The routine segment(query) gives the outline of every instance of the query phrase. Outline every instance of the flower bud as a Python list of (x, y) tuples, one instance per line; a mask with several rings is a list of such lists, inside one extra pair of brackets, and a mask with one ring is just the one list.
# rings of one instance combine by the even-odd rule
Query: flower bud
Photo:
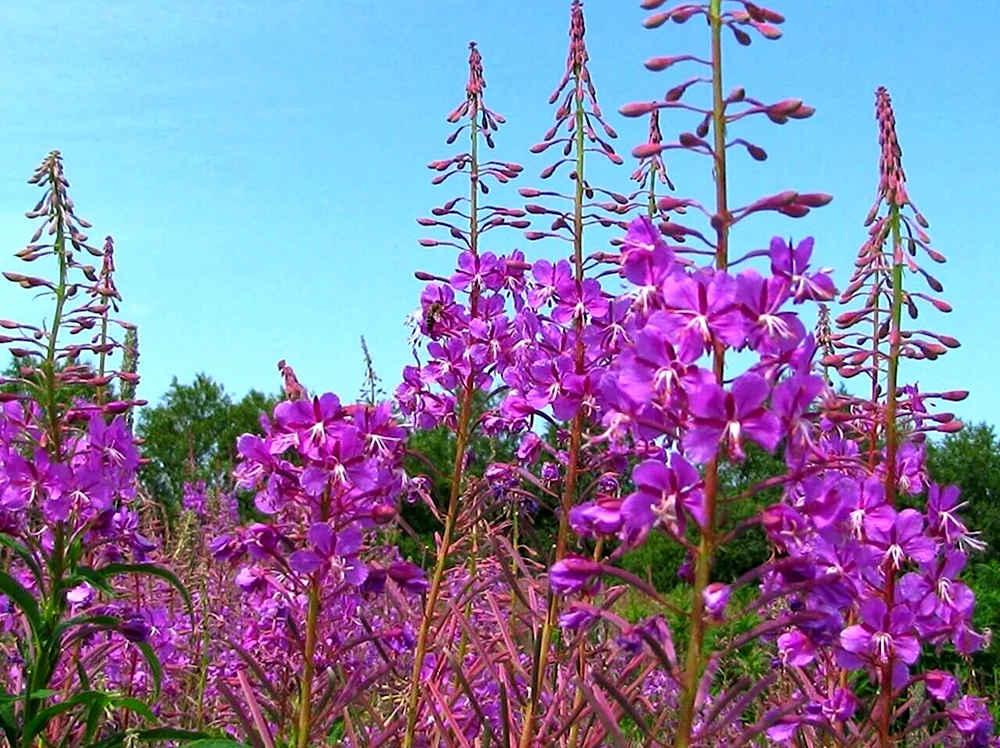
[(387, 524), (393, 520), (397, 513), (396, 508), (390, 505), (380, 504), (372, 508), (372, 520), (378, 525), (383, 525)]

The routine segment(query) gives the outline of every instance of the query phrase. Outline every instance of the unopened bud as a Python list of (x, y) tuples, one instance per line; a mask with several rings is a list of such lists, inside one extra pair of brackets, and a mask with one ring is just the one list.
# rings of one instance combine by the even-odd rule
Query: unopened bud
[(395, 507), (385, 504), (376, 505), (372, 510), (372, 519), (375, 524), (382, 525), (388, 524), (390, 522), (395, 518), (397, 511)]

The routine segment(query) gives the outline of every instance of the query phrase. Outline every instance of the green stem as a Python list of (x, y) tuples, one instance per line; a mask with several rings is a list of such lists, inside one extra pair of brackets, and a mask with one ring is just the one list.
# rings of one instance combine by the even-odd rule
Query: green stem
[[(49, 169), (49, 182), (52, 198), (55, 233), (53, 249), (58, 261), (58, 281), (54, 292), (56, 303), (48, 339), (45, 359), (42, 365), (48, 444), (48, 449), (54, 460), (61, 458), (62, 438), (61, 417), (57, 398), (56, 355), (58, 347), (58, 337), (67, 296), (68, 260), (65, 244), (65, 222), (62, 204), (60, 200), (56, 165)], [(58, 652), (50, 652), (50, 634), (64, 615), (62, 590), (65, 561), (65, 530), (61, 522), (55, 525), (52, 553), (49, 558), (50, 587), (48, 599), (43, 603), (43, 628), (35, 643), (35, 659), (30, 664), (30, 672), (24, 696), (24, 724), (28, 724), (42, 708), (45, 699), (31, 698), (30, 694), (47, 689), (57, 663)], [(36, 741), (30, 740), (29, 746)]]
[(312, 685), (314, 674), (314, 665), (317, 636), (318, 617), (320, 605), (320, 584), (318, 578), (314, 578), (311, 582), (306, 628), (306, 640), (305, 644), (303, 673), (301, 681), (299, 711), (296, 735), (296, 748), (310, 748), (309, 738), (311, 725), (312, 695)]
[(656, 215), (656, 179), (657, 169), (653, 166), (650, 170), (648, 177), (649, 182), (647, 204), (647, 215), (650, 220), (654, 220)]
[[(101, 316), (100, 345), (100, 350), (98, 362), (98, 377), (103, 378), (105, 373), (107, 354), (105, 348), (108, 338), (108, 308), (110, 296), (104, 293), (100, 293), (103, 311)], [(102, 384), (97, 387), (96, 397), (98, 405), (104, 404), (105, 386)], [(110, 278), (102, 274), (99, 283), (104, 284), (110, 284)], [(107, 263), (107, 256), (105, 260)]]
[[(574, 140), (576, 161), (576, 173), (573, 223), (574, 267), (577, 283), (584, 280), (583, 258), (583, 229), (585, 142), (585, 113), (581, 96), (574, 96), (575, 108), (575, 124)], [(568, 544), (569, 525), (568, 520), (575, 496), (580, 453), (582, 443), (583, 413), (579, 410), (572, 420), (569, 450), (569, 459), (561, 504), (561, 511), (554, 558), (558, 561), (565, 557)], [(533, 668), (532, 689), (526, 710), (519, 744), (520, 748), (526, 748), (530, 745), (541, 687), (544, 680), (558, 608), (558, 598), (552, 594), (543, 626), (538, 656)], [(576, 374), (584, 374), (584, 350), (581, 336), (582, 320), (577, 318), (575, 322), (576, 334)], [(579, 90), (582, 85), (580, 65), (574, 66), (575, 90)]]
[[(706, 467), (704, 495), (706, 519), (702, 532), (695, 561), (695, 576), (692, 588), (689, 621), (689, 638), (681, 684), (680, 707), (675, 744), (676, 748), (688, 748), (691, 741), (695, 718), (695, 701), (704, 664), (703, 655), (705, 629), (703, 592), (709, 583), (717, 520), (716, 514), (719, 484), (719, 461), (717, 456)], [(721, 33), (722, 29), (721, 0), (711, 0), (708, 13), (711, 31), (713, 108), (712, 119), (714, 138), (714, 164), (716, 187), (716, 217), (717, 221), (715, 265), (718, 271), (725, 271), (728, 266), (728, 242), (731, 217), (728, 208), (727, 181), (725, 104), (723, 94)], [(713, 360), (713, 371), (716, 381), (721, 384), (724, 380), (725, 367), (724, 348), (716, 344)]]
[(885, 450), (885, 492), (887, 501), (894, 505), (896, 492), (896, 469), (895, 462), (898, 438), (896, 421), (897, 413), (897, 401), (898, 371), (902, 339), (901, 334), (901, 318), (903, 302), (903, 272), (899, 208), (893, 204), (890, 213), (890, 222), (893, 254), (892, 283), (892, 298), (890, 311), (889, 352), (886, 399)]
[[(60, 415), (57, 401), (56, 358), (58, 335), (61, 325), (67, 295), (66, 290), (68, 275), (68, 259), (65, 246), (64, 221), (61, 204), (58, 197), (53, 197), (56, 229), (56, 235), (53, 247), (59, 264), (58, 282), (55, 291), (56, 303), (51, 326), (43, 369), (45, 381), (46, 413), (48, 422), (51, 454), (58, 459), (61, 452), (61, 432)], [(55, 180), (55, 170), (50, 171), (50, 183), (52, 191), (57, 193), (57, 184)]]
[[(881, 322), (879, 312), (879, 301), (881, 293), (882, 281), (882, 273), (876, 273), (871, 296), (872, 302), (872, 356), (871, 389), (870, 402), (873, 406), (881, 400), (879, 390), (881, 374), (882, 353), (880, 349), (879, 330)], [(868, 437), (868, 469), (874, 471), (876, 466), (879, 437), (879, 424), (877, 418), (872, 416), (870, 430)]]
[[(428, 647), (431, 627), (441, 588), (458, 516), (459, 502), (464, 474), (465, 458), (472, 427), (474, 377), (471, 372), (466, 381), (460, 406), (456, 439), (455, 455), (448, 507), (440, 546), (437, 553), (435, 568), (425, 604), (417, 641), (407, 700), (407, 725), (402, 748), (412, 748), (417, 724), (421, 674)], [(471, 141), (469, 239), (470, 251), (474, 256), (478, 256), (478, 203), (479, 181), (478, 144), (480, 135), (478, 101), (470, 99), (470, 137)], [(473, 285), (470, 296), (470, 310), (472, 318), (476, 318), (480, 291), (478, 283)]]
[[(586, 670), (586, 651), (585, 640), (582, 640), (578, 646), (577, 655), (578, 659), (577, 668), (577, 674), (582, 680), (585, 676)], [(579, 740), (579, 732), (582, 721), (578, 720), (571, 727), (568, 738), (568, 744), (569, 748), (577, 748)], [(571, 713), (575, 713), (581, 706), (585, 698), (581, 689), (577, 688), (575, 695)], [(603, 551), (603, 538), (598, 538), (592, 555), (592, 560), (596, 562), (600, 559)]]
[[(209, 670), (210, 628), (206, 625), (202, 627), (202, 635), (200, 643), (199, 674), (197, 688), (197, 704), (195, 724), (195, 729), (200, 732), (204, 726), (204, 716), (205, 692), (207, 688)], [(201, 579), (201, 600), (203, 608), (210, 598), (207, 593), (205, 581)], [(205, 621), (209, 620), (206, 614)]]
[[(885, 480), (884, 485), (886, 500), (893, 507), (896, 503), (896, 454), (898, 446), (897, 404), (898, 371), (901, 347), (901, 319), (903, 300), (903, 269), (898, 206), (893, 204), (890, 209), (891, 244), (893, 255), (887, 382), (885, 417)], [(894, 744), (892, 733), (892, 717), (894, 698), (892, 682), (893, 658), (891, 652), (882, 668), (882, 679), (880, 692), (879, 735), (881, 748), (888, 748)], [(886, 573), (883, 593), (887, 609), (891, 610), (894, 604), (896, 571), (891, 565)]]
[(435, 568), (424, 609), (416, 647), (407, 703), (407, 726), (403, 744), (404, 748), (412, 748), (417, 722), (421, 675), (429, 641), (429, 636), (435, 608), (439, 597), (458, 514), (460, 490), (463, 475), (464, 455), (466, 450), (471, 409), (471, 394), (472, 381), (467, 383), (466, 394), (462, 402), (456, 444), (455, 462), (449, 504), (440, 546), (438, 550)]

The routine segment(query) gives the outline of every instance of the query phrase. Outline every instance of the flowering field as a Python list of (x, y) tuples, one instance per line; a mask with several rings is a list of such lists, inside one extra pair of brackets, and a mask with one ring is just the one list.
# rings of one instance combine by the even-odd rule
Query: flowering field
[[(702, 48), (646, 61), (646, 68), (672, 76), (664, 98), (622, 105), (618, 114), (648, 122), (648, 140), (621, 156), (591, 76), (582, 3), (571, 0), (567, 65), (552, 95), (554, 125), (530, 151), (548, 160), (531, 187), (520, 164), (494, 158), (505, 119), (486, 104), (483, 56), (470, 44), (466, 90), (447, 117), (456, 154), (429, 165), (451, 196), (418, 222), (432, 235), (420, 243), (456, 253), (453, 274), (416, 273), (425, 285), (414, 322), (414, 360), (385, 398), (372, 368), (360, 399), (313, 391), (281, 360), (282, 395), (235, 444), (236, 468), (219, 483), (187, 482), (180, 497), (160, 496), (143, 477), (154, 467), (133, 432), (140, 351), (136, 326), (120, 318), (113, 239), (93, 243), (71, 197), (60, 152), (47, 155), (30, 179), (41, 195), (27, 215), (38, 226), (5, 279), (52, 301), (43, 324), (0, 319), (0, 339), (16, 360), (0, 392), (0, 747), (156, 745), (215, 747), (412, 746), (677, 746), (970, 746), (995, 746), (989, 693), (968, 665), (990, 638), (972, 624), (975, 598), (962, 575), (969, 557), (985, 549), (979, 533), (966, 525), (959, 488), (937, 480), (926, 460), (932, 437), (964, 428), (948, 410), (966, 391), (924, 392), (908, 380), (912, 362), (937, 359), (959, 342), (931, 328), (951, 309), (931, 268), (944, 261), (908, 191), (890, 92), (874, 91), (874, 118), (881, 158), (869, 168), (876, 191), (858, 252), (838, 275), (812, 263), (813, 238), (748, 247), (739, 236), (745, 222), (769, 222), (777, 232), (833, 199), (827, 193), (783, 191), (736, 205), (726, 171), (730, 158), (768, 159), (763, 147), (739, 135), (747, 117), (782, 125), (815, 113), (803, 100), (763, 101), (723, 80), (725, 49), (779, 39), (784, 16), (745, 0), (668, 4), (644, 0), (648, 29), (687, 23), (704, 27)], [(699, 156), (715, 185), (712, 194), (691, 197), (667, 175), (671, 158)], [(664, 561), (654, 576), (675, 581), (669, 592), (628, 560), (653, 547)], [(632, 161), (617, 185), (598, 187), (587, 175)], [(505, 246), (558, 246), (555, 262)]]

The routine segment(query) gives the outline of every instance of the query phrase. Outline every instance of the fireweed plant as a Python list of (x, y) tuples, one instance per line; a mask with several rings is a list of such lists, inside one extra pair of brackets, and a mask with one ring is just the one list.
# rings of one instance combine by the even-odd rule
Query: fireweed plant
[[(934, 359), (959, 343), (948, 335), (904, 327), (904, 316), (950, 309), (923, 261), (942, 262), (909, 195), (888, 91), (875, 94), (881, 158), (878, 188), (854, 271), (839, 297), (830, 272), (810, 266), (814, 240), (774, 238), (767, 247), (740, 247), (739, 224), (774, 214), (796, 219), (831, 201), (823, 193), (787, 191), (731, 206), (729, 168), (768, 158), (764, 148), (732, 133), (743, 118), (762, 115), (777, 124), (810, 117), (814, 110), (796, 98), (769, 104), (723, 84), (725, 43), (780, 38), (781, 14), (742, 0), (677, 4), (645, 0), (647, 28), (705, 20), (706, 51), (652, 58), (648, 70), (691, 70), (660, 99), (624, 105), (621, 116), (647, 119), (647, 141), (635, 148), (631, 193), (594, 185), (595, 159), (622, 165), (591, 74), (582, 2), (571, 0), (567, 64), (551, 100), (556, 122), (531, 152), (559, 154), (540, 173), (549, 188), (522, 187), (523, 206), (505, 208), (498, 197), (523, 167), (487, 157), (504, 118), (486, 106), (482, 56), (471, 43), (465, 98), (447, 117), (461, 152), (431, 165), (434, 184), (462, 182), (463, 190), (418, 222), (445, 234), (420, 244), (458, 250), (453, 274), (416, 273), (426, 283), (414, 321), (414, 355), (391, 401), (383, 401), (365, 348), (369, 383), (357, 404), (309, 392), (284, 360), (278, 363), (285, 398), (238, 442), (239, 464), (227, 491), (192, 481), (167, 513), (136, 481), (141, 452), (130, 434), (139, 347), (134, 327), (119, 320), (113, 241), (90, 248), (56, 153), (31, 178), (46, 194), (28, 215), (43, 222), (20, 259), (56, 261), (55, 280), (10, 272), (6, 279), (54, 298), (53, 320), (43, 328), (0, 319), (0, 337), (23, 366), (0, 416), (0, 745), (108, 746), (167, 741), (277, 748), (316, 746), (809, 746), (997, 746), (985, 697), (966, 692), (956, 674), (920, 668), (925, 647), (969, 656), (989, 641), (970, 626), (975, 599), (960, 577), (967, 555), (983, 545), (961, 519), (958, 489), (935, 484), (925, 465), (926, 438), (962, 425), (933, 403), (962, 400), (964, 391), (925, 393), (903, 382), (905, 359)], [(678, 547), (681, 593), (668, 596), (622, 568), (621, 557), (655, 538)], [(426, 572), (391, 545), (401, 503), (421, 503), (442, 525)], [(439, 505), (429, 475), (408, 474), (411, 435), (446, 429), (453, 456)], [(730, 580), (715, 572), (720, 554), (751, 527), (767, 536), (768, 561)], [(708, 200), (675, 196), (666, 158), (706, 158), (716, 187)], [(751, 446), (782, 457), (784, 470), (749, 488), (726, 488)], [(487, 464), (472, 450), (489, 441), (517, 444), (515, 460)], [(738, 665), (749, 647), (769, 653), (771, 668), (755, 676)], [(508, 247), (519, 238), (553, 248), (550, 261)], [(674, 111), (694, 117), (676, 138), (666, 138)], [(554, 542), (537, 540), (547, 522)]]
[[(76, 215), (58, 151), (47, 155), (29, 181), (44, 190), (41, 198), (27, 216), (42, 222), (18, 257), (28, 263), (50, 257), (57, 265), (54, 279), (5, 271), (5, 279), (54, 298), (53, 318), (44, 328), (3, 319), (2, 340), (21, 363), (20, 377), (13, 381), (22, 394), (4, 394), (0, 419), (0, 610), (0, 649), (6, 666), (0, 672), (0, 728), (8, 746), (120, 744), (128, 737), (153, 739), (185, 734), (156, 728), (156, 701), (162, 682), (162, 667), (152, 640), (148, 611), (140, 598), (150, 579), (167, 581), (181, 595), (180, 616), (185, 617), (186, 592), (172, 571), (149, 562), (155, 545), (142, 534), (136, 500), (136, 473), (140, 458), (123, 415), (140, 402), (133, 399), (111, 399), (112, 384), (131, 392), (137, 378), (130, 357), (117, 372), (109, 367), (110, 356), (123, 347), (114, 330), (132, 331), (132, 326), (113, 317), (120, 296), (114, 284), (113, 242), (109, 236), (101, 250), (89, 245), (85, 231), (91, 224)], [(102, 259), (100, 270), (83, 262), (88, 256)], [(81, 362), (84, 356), (97, 357), (96, 368)], [(69, 391), (91, 395), (69, 399), (62, 395)], [(159, 587), (159, 597), (166, 600), (171, 594)]]

